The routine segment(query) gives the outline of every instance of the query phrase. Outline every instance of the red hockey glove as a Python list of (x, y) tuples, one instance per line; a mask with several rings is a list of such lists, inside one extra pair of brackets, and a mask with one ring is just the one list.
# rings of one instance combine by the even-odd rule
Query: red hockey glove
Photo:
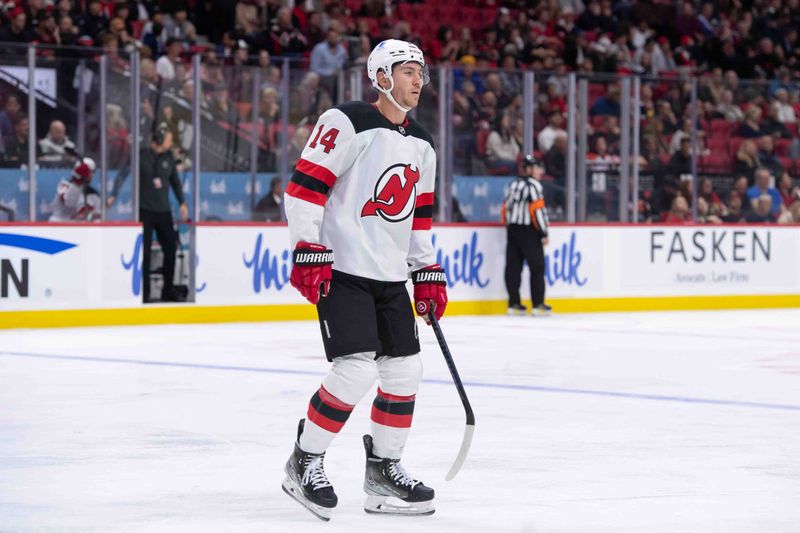
[(319, 302), (320, 296), (325, 297), (329, 291), (332, 274), (333, 252), (322, 245), (302, 241), (297, 243), (293, 256), (293, 266), (289, 282), (311, 303), (315, 305)]
[(446, 279), (444, 271), (438, 263), (416, 271), (412, 272), (412, 281), (414, 285), (414, 293), (415, 307), (417, 314), (423, 317), (428, 324), (429, 322), (427, 316), (432, 309), (437, 320), (441, 319), (443, 315), (447, 305)]

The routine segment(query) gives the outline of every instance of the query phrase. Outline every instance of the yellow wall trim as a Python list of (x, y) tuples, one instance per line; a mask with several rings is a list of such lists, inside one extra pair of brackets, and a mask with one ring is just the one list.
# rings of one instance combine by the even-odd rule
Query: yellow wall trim
[[(0, 329), (128, 325), (279, 321), (316, 319), (316, 310), (309, 304), (230, 306), (198, 306), (191, 304), (171, 304), (119, 309), (58, 310), (38, 311), (0, 311)], [(646, 311), (746, 309), (769, 308), (800, 308), (800, 294), (788, 295), (689, 296), (669, 297), (592, 298), (565, 298), (547, 300), (556, 313)], [(481, 315), (504, 314), (506, 310), (506, 301), (458, 301), (448, 303), (447, 315)]]

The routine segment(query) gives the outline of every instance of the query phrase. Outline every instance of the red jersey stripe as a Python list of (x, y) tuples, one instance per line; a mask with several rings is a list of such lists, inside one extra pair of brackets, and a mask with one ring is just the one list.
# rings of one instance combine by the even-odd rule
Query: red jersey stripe
[(315, 163), (300, 158), (298, 161), (295, 168), (299, 171), (315, 178), (321, 181), (330, 187), (333, 187), (337, 179), (336, 175), (326, 168)]
[(290, 181), (286, 189), (286, 194), (293, 197), (324, 207), (328, 197), (324, 194), (310, 190), (293, 182)]
[(412, 225), (412, 230), (430, 230), (432, 227), (432, 218), (414, 218)]
[(382, 425), (397, 428), (409, 428), (411, 427), (413, 415), (400, 415), (387, 413), (374, 406), (373, 405), (371, 413), (371, 420), (376, 423)]
[(433, 205), (434, 201), (434, 193), (422, 193), (418, 195), (416, 201), (416, 207), (426, 206)]

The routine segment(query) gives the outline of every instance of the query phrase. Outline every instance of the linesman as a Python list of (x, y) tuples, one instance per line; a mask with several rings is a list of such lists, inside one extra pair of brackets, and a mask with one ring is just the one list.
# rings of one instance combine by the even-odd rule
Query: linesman
[(508, 315), (525, 315), (528, 309), (521, 303), (520, 294), (521, 274), (524, 260), (528, 263), (530, 274), (530, 282), (532, 305), (532, 315), (550, 314), (551, 307), (544, 303), (545, 289), (545, 271), (544, 248), (548, 243), (548, 216), (546, 211), (542, 185), (540, 181), (544, 173), (542, 166), (533, 155), (526, 155), (522, 161), (522, 174), (506, 187), (502, 211), (503, 222), (507, 228), (507, 239), (505, 281), (509, 296)]

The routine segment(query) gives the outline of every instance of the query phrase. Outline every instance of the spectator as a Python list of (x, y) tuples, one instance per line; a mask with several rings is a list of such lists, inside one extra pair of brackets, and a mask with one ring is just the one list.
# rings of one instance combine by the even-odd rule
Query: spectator
[(109, 25), (109, 21), (103, 12), (102, 4), (100, 0), (88, 0), (86, 4), (86, 13), (83, 18), (83, 22), (81, 26), (81, 34), (91, 37), (95, 42), (99, 42), (98, 39), (101, 34), (106, 31)]
[(784, 170), (780, 161), (774, 150), (774, 142), (772, 137), (768, 135), (765, 135), (758, 140), (758, 165), (765, 168), (774, 176), (778, 176), (782, 175)]
[(347, 59), (347, 53), (343, 45), (341, 44), (339, 31), (333, 27), (327, 30), (326, 40), (317, 44), (311, 52), (310, 61), (310, 70), (316, 73), (320, 76), (320, 86), (327, 91), (333, 100), (337, 101), (337, 75), (344, 66)]
[(789, 101), (789, 92), (784, 88), (780, 88), (775, 91), (776, 102), (772, 104), (777, 108), (777, 120), (783, 123), (797, 123), (797, 117), (794, 108)]
[(473, 55), (468, 55), (462, 56), (459, 62), (461, 66), (454, 69), (453, 74), (454, 90), (461, 90), (461, 86), (464, 81), (467, 80), (471, 81), (475, 86), (476, 92), (479, 96), (485, 92), (485, 88), (482, 77), (479, 73), (475, 71), (476, 59)]
[(754, 208), (745, 215), (745, 221), (749, 223), (771, 223), (775, 221), (776, 217), (775, 211), (773, 207), (773, 198), (768, 194), (762, 194), (762, 195), (751, 198)]
[[(552, 177), (553, 181), (552, 186), (548, 180), (543, 182), (545, 190), (546, 200), (550, 199), (550, 205), (555, 207), (564, 205), (564, 194), (566, 179), (566, 160), (567, 146), (568, 142), (566, 132), (556, 136), (550, 149), (545, 153), (544, 160), (545, 170), (547, 175)], [(555, 190), (552, 194), (548, 194), (551, 188)]]
[(14, 135), (15, 127), (15, 123), (20, 116), (22, 109), (19, 98), (13, 94), (9, 94), (6, 98), (5, 105), (3, 111), (0, 111), (0, 138), (4, 139)]
[(763, 113), (759, 106), (750, 105), (745, 112), (745, 120), (736, 131), (735, 136), (747, 138), (756, 138), (763, 135), (760, 124)]
[[(128, 31), (126, 27), (125, 20), (120, 17), (113, 17), (109, 23), (109, 34), (115, 38), (117, 50), (123, 50), (128, 53), (134, 52), (136, 45), (135, 40)], [(101, 39), (102, 44), (106, 44), (106, 36), (104, 35)]]
[(487, 139), (487, 166), (493, 174), (516, 175), (518, 168), (517, 160), (520, 152), (520, 148), (513, 135), (510, 116), (505, 112), (500, 115), (496, 123), (495, 129), (491, 131)]
[[(691, 122), (690, 118), (684, 118), (681, 128), (674, 133), (670, 141), (670, 153), (674, 153), (680, 150), (680, 147), (683, 139), (687, 139), (691, 142)], [(696, 141), (695, 152), (699, 155), (703, 155), (703, 139), (706, 133), (699, 129), (696, 133)]]
[(174, 10), (172, 16), (165, 17), (164, 22), (164, 33), (167, 38), (174, 38), (181, 41), (194, 42), (198, 39), (195, 27), (188, 19), (187, 9), (185, 5), (179, 4)]
[(734, 177), (734, 182), (732, 190), (738, 194), (741, 200), (741, 204), (742, 212), (748, 212), (751, 208), (750, 201), (747, 192), (749, 185), (748, 177), (741, 175)]
[[(459, 43), (454, 38), (453, 30), (450, 26), (442, 25), (437, 32), (437, 37), (432, 43), (430, 54), (439, 63), (451, 63), (456, 61)], [(487, 38), (485, 34), (484, 39)]]
[(761, 130), (764, 135), (770, 135), (777, 138), (789, 139), (793, 137), (785, 123), (780, 120), (780, 104), (777, 102), (772, 102), (769, 106), (768, 114), (761, 124)]
[(670, 136), (679, 129), (678, 120), (671, 104), (667, 99), (661, 99), (656, 102), (656, 117), (659, 118), (663, 125), (663, 132), (665, 136)]
[(702, 199), (708, 207), (708, 213), (711, 215), (721, 216), (725, 211), (725, 206), (723, 202), (714, 190), (713, 182), (708, 178), (703, 178), (700, 182), (698, 189), (698, 199)]
[(766, 168), (759, 168), (755, 173), (755, 184), (747, 189), (747, 195), (752, 204), (757, 199), (765, 195), (769, 196), (772, 199), (770, 205), (772, 210), (771, 214), (776, 215), (781, 211), (782, 199), (778, 190), (770, 185), (774, 178)]
[(280, 177), (274, 177), (270, 182), (270, 190), (265, 196), (261, 198), (253, 209), (252, 220), (263, 222), (279, 222), (284, 218), (282, 200), (283, 200), (282, 181)]
[(598, 99), (591, 108), (589, 112), (590, 116), (603, 115), (611, 115), (619, 117), (621, 112), (619, 99), (620, 95), (620, 91), (618, 86), (614, 84), (610, 84), (606, 90), (606, 94)]
[(48, 133), (44, 138), (39, 141), (39, 155), (38, 160), (41, 162), (59, 166), (72, 164), (75, 160), (75, 144), (68, 137), (66, 133), (66, 126), (59, 120), (53, 120), (49, 127)]
[(537, 138), (538, 142), (538, 149), (543, 152), (546, 152), (550, 150), (556, 138), (561, 135), (566, 136), (567, 132), (563, 128), (564, 118), (560, 111), (554, 110), (547, 113), (547, 126), (541, 130)]
[(676, 196), (672, 201), (670, 210), (662, 216), (661, 222), (668, 224), (683, 224), (691, 221), (691, 214), (688, 202), (683, 196)]
[[(51, 10), (40, 10), (37, 17), (38, 23), (36, 29), (36, 39), (39, 45), (43, 45), (56, 46), (61, 44), (60, 32), (53, 13)], [(52, 50), (47, 51), (52, 54)]]
[(174, 38), (169, 38), (166, 43), (166, 53), (156, 61), (156, 71), (163, 81), (181, 81), (176, 79), (176, 67), (181, 61), (182, 43), (178, 40)]
[(301, 126), (296, 129), (290, 141), (288, 148), (289, 167), (294, 168), (299, 160), (306, 145), (310, 137), (311, 131), (309, 127)]
[(744, 216), (742, 212), (742, 198), (738, 192), (734, 190), (729, 192), (727, 209), (720, 217), (723, 223), (740, 223), (744, 221)]
[(753, 182), (754, 174), (759, 165), (758, 156), (758, 149), (755, 141), (748, 139), (741, 143), (734, 157), (733, 171), (735, 175), (745, 176), (748, 182)]
[(644, 130), (644, 136), (653, 140), (652, 152), (648, 155), (652, 158), (660, 161), (660, 156), (664, 154), (669, 154), (669, 141), (664, 129), (664, 122), (658, 117), (654, 117), (647, 121)]
[(58, 19), (58, 28), (62, 46), (69, 47), (75, 46), (77, 44), (79, 29), (74, 23), (74, 19), (70, 16), (63, 16)]
[(286, 7), (283, 7), (278, 10), (275, 22), (271, 29), (271, 38), (278, 46), (277, 54), (289, 57), (298, 57), (305, 53), (308, 49), (308, 40), (299, 29), (295, 26), (290, 9)]
[(280, 107), (278, 103), (278, 95), (277, 90), (271, 87), (268, 87), (262, 90), (259, 105), (258, 116), (264, 123), (266, 125), (272, 124), (278, 121), (280, 112)]
[(5, 155), (5, 160), (6, 166), (18, 167), (28, 163), (29, 159), (29, 144), (28, 140), (29, 130), (29, 121), (27, 116), (20, 115), (15, 124), (14, 136), (4, 137)]
[[(4, 42), (20, 44), (29, 44), (33, 36), (27, 25), (27, 15), (21, 7), (15, 7), (9, 13), (8, 18), (9, 22), (0, 27), (0, 42)], [(12, 48), (5, 53), (22, 55), (26, 52), (23, 48), (16, 49)]]
[(777, 188), (781, 197), (782, 205), (787, 208), (791, 207), (794, 204), (800, 199), (800, 189), (794, 185), (791, 177), (787, 172), (783, 172), (780, 176)]
[(667, 173), (674, 178), (681, 181), (692, 181), (692, 168), (691, 139), (688, 137), (682, 137), (679, 150), (673, 154), (668, 163), (667, 168)]
[(697, 200), (697, 218), (699, 223), (714, 224), (721, 224), (722, 222), (720, 216), (711, 212), (709, 204), (705, 200), (704, 198), (700, 197)]
[(716, 109), (725, 119), (731, 122), (737, 122), (744, 119), (744, 114), (740, 107), (734, 103), (734, 97), (733, 92), (729, 89), (723, 89), (720, 102), (717, 104)]
[(238, 113), (236, 108), (233, 103), (226, 85), (222, 84), (214, 87), (209, 105), (209, 110), (216, 119), (230, 124), (234, 124), (238, 122)]

